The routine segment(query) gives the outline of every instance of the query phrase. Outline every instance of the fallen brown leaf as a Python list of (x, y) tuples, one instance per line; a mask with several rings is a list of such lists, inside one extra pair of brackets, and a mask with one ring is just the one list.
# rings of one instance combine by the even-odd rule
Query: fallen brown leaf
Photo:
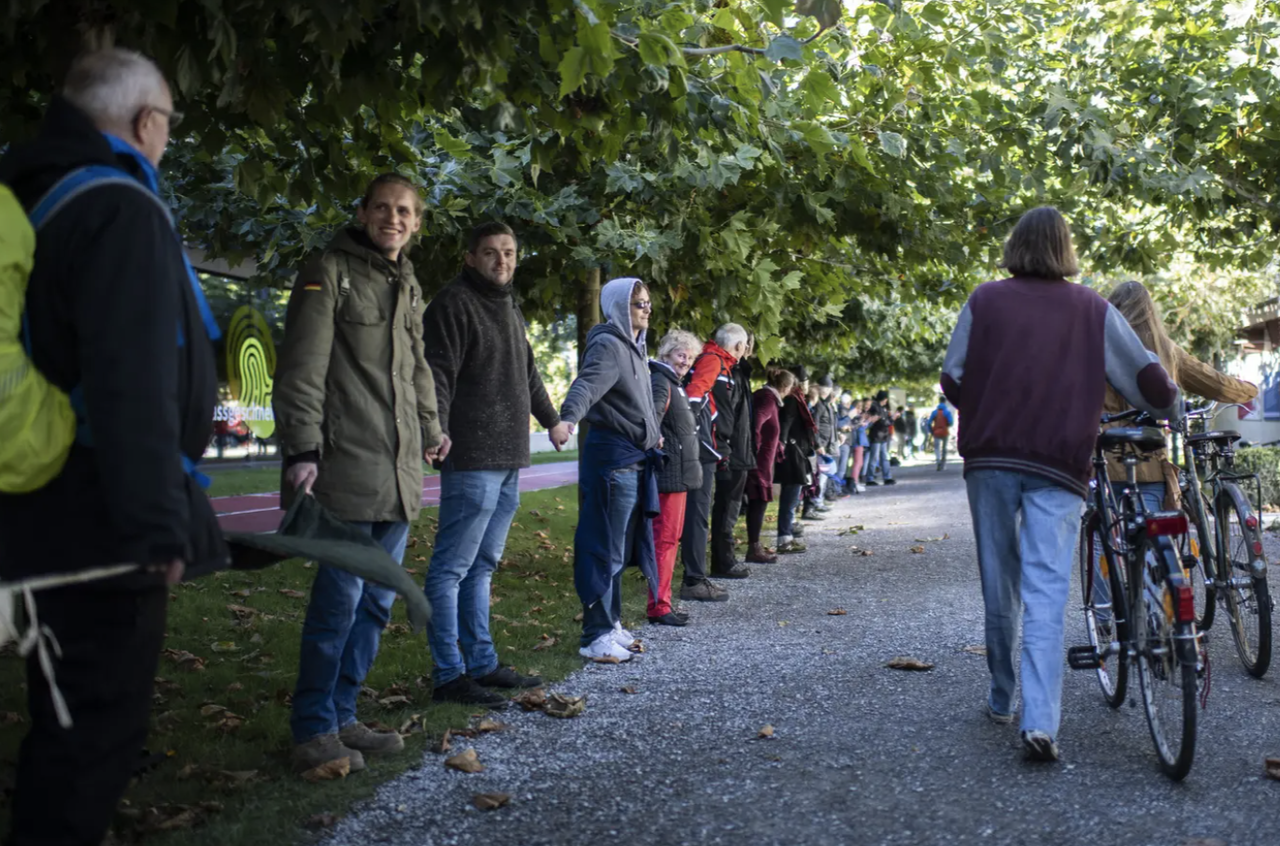
[(234, 604), (227, 604), (226, 609), (239, 619), (243, 620), (251, 618), (259, 614), (257, 610), (246, 606)]
[(914, 546), (910, 548), (910, 552), (917, 554), (922, 554), (925, 552), (925, 548), (922, 546)]
[(169, 649), (165, 649), (163, 653), (166, 658), (173, 661), (184, 669), (194, 672), (199, 672), (204, 671), (206, 662), (205, 659), (183, 650)]
[(584, 617), (584, 613), (580, 612), (573, 618), (575, 622), (582, 622)]
[(409, 634), (411, 630), (409, 625), (402, 623), (391, 623), (386, 627), (385, 632), (389, 634)]
[(1264, 763), (1265, 767), (1265, 774), (1270, 778), (1280, 780), (1280, 758), (1267, 758)]
[(894, 658), (885, 664), (885, 667), (893, 669), (919, 671), (926, 671), (934, 668), (934, 664), (921, 661), (915, 658), (904, 656), (900, 656)]
[(544, 634), (541, 642), (534, 646), (532, 651), (542, 651), (551, 648), (557, 644), (557, 638), (548, 636)]
[(775, 731), (774, 727), (770, 724), (763, 726), (758, 733), (758, 738), (765, 739), (774, 737)]
[(541, 688), (533, 688), (533, 689), (525, 691), (513, 697), (512, 701), (519, 705), (524, 711), (533, 711), (540, 710), (545, 707), (547, 699), (545, 691)]
[(241, 589), (239, 590), (231, 591), (229, 595), (239, 598), (248, 598), (253, 592), (249, 589)]
[(981, 656), (987, 655), (987, 648), (983, 645), (968, 645), (963, 648), (963, 652)]
[(240, 651), (240, 649), (234, 641), (220, 641), (212, 644), (211, 647), (212, 651), (216, 653), (231, 653)]
[(448, 768), (467, 773), (477, 773), (482, 771), (486, 768), (480, 762), (474, 748), (469, 748), (445, 760), (444, 764)]
[(483, 718), (475, 725), (475, 730), (480, 733), (488, 733), (505, 731), (509, 728), (505, 723), (489, 718)]
[(227, 692), (241, 692), (244, 688), (243, 684), (238, 682), (233, 682), (226, 688)]
[[(451, 751), (452, 745), (451, 741), (452, 731), (446, 729), (439, 741), (433, 744), (432, 751), (437, 754), (444, 754)], [(417, 714), (414, 718), (417, 719)]]
[(847, 611), (842, 608), (837, 608), (828, 611), (826, 615), (833, 616), (843, 616), (847, 615)]
[(599, 664), (612, 664), (616, 665), (621, 663), (620, 659), (614, 656), (610, 655), (597, 658), (593, 658), (592, 661)]
[(543, 711), (549, 716), (560, 718), (570, 718), (578, 716), (585, 711), (586, 703), (586, 697), (572, 697), (554, 693), (548, 697)]
[(206, 704), (200, 708), (200, 712), (201, 716), (207, 717), (224, 712), (228, 710), (225, 706), (214, 704)]
[(306, 593), (295, 589), (283, 588), (278, 591), (281, 595), (291, 598), (302, 598), (306, 597)]
[(328, 762), (303, 773), (301, 777), (306, 781), (313, 784), (326, 781), (344, 778), (350, 773), (350, 757), (343, 757)]
[(625, 694), (629, 694), (633, 695), (638, 693), (638, 690), (633, 686), (625, 686), (620, 688), (620, 692)]
[(420, 714), (412, 714), (406, 721), (402, 723), (398, 731), (399, 734), (404, 735), (416, 733), (423, 731), (422, 719)]
[(317, 830), (334, 826), (341, 818), (331, 813), (321, 813), (310, 816), (302, 822), (302, 826), (310, 830)]
[(511, 799), (511, 795), (500, 793), (491, 793), (489, 794), (477, 794), (472, 797), (471, 804), (478, 809), (484, 811), (494, 810), (508, 804)]
[(389, 708), (401, 705), (407, 705), (411, 703), (409, 696), (400, 695), (396, 695), (383, 698), (378, 700), (379, 705)]

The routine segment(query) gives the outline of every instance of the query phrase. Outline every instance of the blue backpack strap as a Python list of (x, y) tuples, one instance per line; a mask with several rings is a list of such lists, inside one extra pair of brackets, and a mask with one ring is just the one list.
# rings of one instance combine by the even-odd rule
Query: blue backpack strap
[[(38, 231), (75, 197), (92, 188), (110, 184), (124, 185), (138, 190), (155, 201), (172, 225), (172, 215), (161, 199), (135, 178), (121, 169), (105, 165), (90, 165), (69, 172), (38, 200), (28, 217), (34, 229)], [(93, 447), (93, 440), (82, 386), (78, 385), (69, 392), (69, 400), (77, 420), (76, 441), (84, 446)], [(211, 340), (218, 340), (220, 333), (192, 266), (182, 249), (183, 259), (203, 322)], [(197, 470), (197, 462), (180, 453), (183, 471), (206, 490), (210, 485), (212, 479)], [(25, 348), (29, 358), (32, 352), (29, 318), (24, 307), (22, 318), (22, 330)], [(185, 342), (179, 325), (179, 347)], [(174, 232), (181, 250), (182, 245), (175, 226)]]

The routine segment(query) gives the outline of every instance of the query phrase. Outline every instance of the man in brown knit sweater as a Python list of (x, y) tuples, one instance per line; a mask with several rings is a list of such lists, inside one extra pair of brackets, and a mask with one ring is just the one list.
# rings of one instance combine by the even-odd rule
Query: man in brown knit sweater
[(503, 552), (508, 531), (519, 503), (518, 470), (530, 465), (528, 426), (530, 413), (545, 427), (558, 450), (570, 435), (548, 396), (537, 369), (513, 289), (518, 247), (513, 230), (497, 222), (478, 226), (472, 233), (462, 273), (432, 301), (425, 313), (425, 355), (434, 373), (441, 426), (454, 433), (452, 449), (442, 466), (440, 524), (424, 589), (434, 611), (428, 634), (433, 661), (434, 700), (502, 708), (507, 700), (489, 688), (534, 687), (542, 681), (500, 666), (489, 629), (490, 580)]

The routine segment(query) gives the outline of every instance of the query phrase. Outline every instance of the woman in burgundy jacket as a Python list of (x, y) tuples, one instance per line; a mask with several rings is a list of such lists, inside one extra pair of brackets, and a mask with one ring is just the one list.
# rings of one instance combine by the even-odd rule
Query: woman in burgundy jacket
[(745, 559), (751, 563), (775, 563), (778, 557), (767, 551), (760, 540), (766, 509), (773, 498), (772, 491), (775, 464), (782, 458), (782, 446), (780, 439), (779, 411), (783, 403), (783, 397), (794, 388), (795, 378), (790, 371), (782, 369), (769, 369), (765, 386), (753, 394), (754, 421), (754, 439), (757, 447), (755, 468), (749, 470), (746, 489), (748, 499), (747, 522), (749, 548)]

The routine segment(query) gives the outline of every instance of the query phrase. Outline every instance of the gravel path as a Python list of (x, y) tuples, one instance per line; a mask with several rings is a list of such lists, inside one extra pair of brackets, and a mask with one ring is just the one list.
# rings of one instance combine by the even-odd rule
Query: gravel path
[[(823, 523), (809, 523), (809, 552), (756, 568), (750, 580), (731, 584), (731, 602), (691, 607), (695, 622), (686, 629), (643, 628), (648, 652), (627, 666), (588, 666), (555, 689), (589, 698), (585, 715), (571, 721), (515, 712), (502, 716), (512, 730), (470, 741), (488, 769), (472, 776), (444, 769), (438, 755), (385, 787), (333, 830), (329, 843), (466, 844), (525, 846), (584, 844), (1109, 844), (1124, 846), (1245, 846), (1280, 843), (1276, 819), (1280, 785), (1263, 777), (1263, 758), (1280, 754), (1280, 668), (1259, 682), (1244, 675), (1225, 632), (1215, 632), (1213, 691), (1203, 718), (1195, 766), (1185, 783), (1172, 784), (1158, 770), (1141, 707), (1106, 708), (1092, 673), (1067, 671), (1059, 765), (1037, 765), (1024, 761), (1015, 727), (988, 723), (982, 711), (987, 682), (984, 658), (965, 649), (982, 641), (982, 608), (963, 483), (957, 465), (938, 475), (931, 467), (900, 468), (900, 484), (841, 502)], [(500, 792), (512, 795), (511, 805), (486, 814), (469, 807), (473, 793)], [(930, 673), (894, 671), (882, 664), (901, 654), (936, 664)], [(1075, 601), (1068, 611), (1068, 645), (1085, 639)], [(867, 528), (854, 537), (836, 532), (859, 523)], [(771, 740), (756, 737), (766, 723), (776, 729)]]

